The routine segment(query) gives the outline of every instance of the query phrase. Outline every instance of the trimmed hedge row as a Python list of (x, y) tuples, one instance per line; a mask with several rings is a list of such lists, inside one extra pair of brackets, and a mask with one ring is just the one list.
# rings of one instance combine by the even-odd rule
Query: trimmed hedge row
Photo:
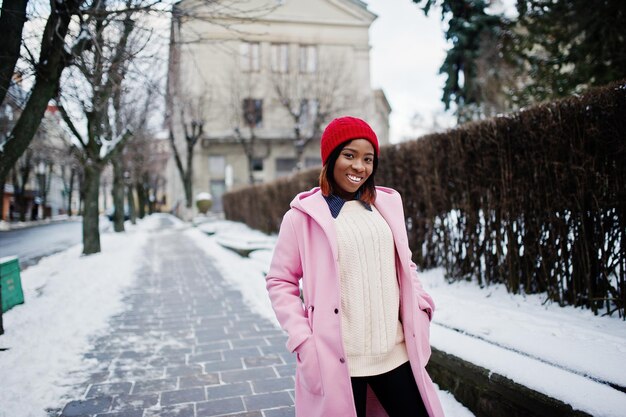
[[(626, 80), (606, 87), (591, 90), (584, 95), (539, 105), (510, 115), (467, 124), (443, 133), (431, 134), (414, 141), (382, 147), (377, 183), (397, 189), (403, 196), (405, 215), (414, 261), (422, 268), (444, 266), (450, 279), (474, 279), (480, 284), (505, 283), (510, 292), (545, 293), (557, 303), (589, 307), (595, 312), (617, 313), (623, 318), (625, 311), (626, 295)], [(314, 169), (271, 183), (238, 190), (224, 195), (224, 208), (227, 219), (245, 222), (252, 227), (267, 232), (276, 232), (293, 196), (316, 185), (319, 169)]]

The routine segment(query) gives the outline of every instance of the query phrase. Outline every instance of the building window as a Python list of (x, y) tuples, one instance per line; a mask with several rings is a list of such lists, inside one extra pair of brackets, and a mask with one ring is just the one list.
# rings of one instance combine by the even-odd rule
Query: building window
[(260, 44), (257, 42), (243, 42), (240, 46), (240, 51), (241, 67), (242, 71), (251, 72), (256, 72), (260, 71)]
[(245, 125), (251, 127), (261, 127), (262, 122), (263, 118), (263, 100), (261, 99), (245, 98), (242, 103), (243, 117)]
[(288, 44), (271, 44), (271, 68), (273, 72), (285, 73), (288, 72), (289, 63), (288, 56)]
[(299, 50), (299, 71), (302, 73), (312, 73), (316, 72), (317, 68), (317, 47), (313, 45), (300, 45)]
[(218, 155), (212, 155), (208, 157), (209, 174), (211, 178), (220, 178), (220, 179), (225, 177), (225, 173), (226, 161), (224, 156)]
[(306, 157), (305, 160), (305, 166), (306, 168), (313, 167), (317, 167), (322, 165), (322, 163), (321, 158), (317, 157)]
[(290, 174), (295, 170), (297, 162), (296, 158), (276, 158), (276, 179)]
[(263, 171), (263, 158), (253, 158), (252, 161), (252, 170), (256, 172), (261, 171)]

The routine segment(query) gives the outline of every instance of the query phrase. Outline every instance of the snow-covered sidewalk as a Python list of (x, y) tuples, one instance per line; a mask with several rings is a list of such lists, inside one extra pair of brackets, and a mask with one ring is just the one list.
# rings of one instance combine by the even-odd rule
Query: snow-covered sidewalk
[(109, 327), (108, 320), (123, 309), (122, 292), (134, 283), (143, 247), (150, 235), (160, 224), (158, 216), (151, 216), (136, 226), (126, 225), (127, 232), (120, 234), (107, 233), (101, 234), (102, 253), (81, 257), (82, 243), (66, 250), (44, 258), (36, 265), (24, 270), (20, 273), (25, 303), (14, 307), (3, 315), (5, 334), (0, 337), (0, 380), (2, 384), (0, 391), (0, 417), (32, 417), (47, 416), (45, 409), (58, 407), (74, 386), (82, 382), (96, 363), (94, 359), (86, 360), (83, 355), (89, 351), (92, 339), (106, 333)]
[[(440, 269), (421, 273), (422, 282), (437, 304), (431, 340), (434, 347), (489, 369), (595, 416), (623, 416), (626, 409), (626, 394), (607, 385), (626, 386), (626, 323), (616, 318), (594, 316), (589, 311), (545, 303), (542, 296), (511, 295), (498, 285), (482, 289), (470, 282), (447, 284)], [(82, 381), (95, 363), (84, 358), (94, 339), (109, 330), (108, 319), (125, 308), (121, 302), (123, 291), (133, 284), (145, 242), (159, 235), (154, 233), (164, 215), (153, 215), (122, 234), (102, 234), (102, 253), (86, 257), (80, 256), (81, 244), (44, 259), (38, 264), (21, 272), (26, 303), (16, 307), (3, 315), (6, 334), (0, 337), (0, 357), (0, 380), (4, 382), (0, 394), (0, 417), (44, 417), (45, 409), (59, 407), (71, 388)], [(183, 232), (213, 259), (226, 279), (243, 294), (249, 305), (258, 313), (276, 323), (265, 288), (264, 273), (268, 268), (275, 238), (233, 222), (214, 220)], [(448, 393), (441, 391), (440, 395), (447, 415), (457, 417), (473, 416)], [(231, 246), (239, 242), (247, 248), (262, 247), (244, 258), (219, 243)]]

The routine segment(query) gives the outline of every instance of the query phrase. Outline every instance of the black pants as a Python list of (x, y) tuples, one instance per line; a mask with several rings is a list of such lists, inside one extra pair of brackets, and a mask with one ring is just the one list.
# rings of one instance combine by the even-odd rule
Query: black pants
[(389, 416), (390, 417), (428, 417), (428, 414), (423, 403), (417, 387), (415, 381), (409, 362), (406, 363), (386, 373), (374, 376), (360, 377), (352, 377), (351, 380), (354, 399), (358, 417), (366, 417), (366, 408), (367, 386), (369, 385)]

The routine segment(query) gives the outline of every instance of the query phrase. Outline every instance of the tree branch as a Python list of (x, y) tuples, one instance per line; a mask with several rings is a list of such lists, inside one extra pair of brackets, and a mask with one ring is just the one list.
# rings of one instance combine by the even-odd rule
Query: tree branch
[(86, 148), (87, 144), (80, 133), (79, 133), (68, 114), (63, 106), (59, 104), (58, 107), (64, 121), (70, 130), (84, 148)]

